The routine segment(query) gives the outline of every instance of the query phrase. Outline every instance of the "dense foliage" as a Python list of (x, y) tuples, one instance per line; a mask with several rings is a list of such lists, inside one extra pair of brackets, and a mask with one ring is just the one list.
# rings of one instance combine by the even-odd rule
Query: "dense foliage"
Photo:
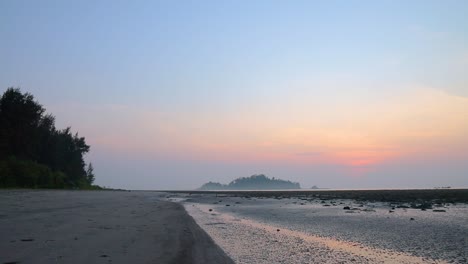
[(18, 89), (8, 88), (0, 99), (0, 187), (41, 188), (93, 188), (94, 175), (92, 164), (86, 165), (83, 158), (90, 148), (86, 143), (84, 137), (79, 137), (78, 133), (72, 134), (70, 127), (59, 131), (55, 127), (55, 118), (50, 114), (46, 114), (44, 107), (34, 100), (33, 94), (23, 93)]
[(208, 182), (198, 189), (202, 190), (261, 190), (284, 189), (300, 189), (300, 184), (294, 182), (278, 179), (273, 178), (269, 178), (262, 174), (258, 175), (253, 175), (249, 177), (245, 177), (239, 178), (233, 181), (226, 185), (214, 182)]

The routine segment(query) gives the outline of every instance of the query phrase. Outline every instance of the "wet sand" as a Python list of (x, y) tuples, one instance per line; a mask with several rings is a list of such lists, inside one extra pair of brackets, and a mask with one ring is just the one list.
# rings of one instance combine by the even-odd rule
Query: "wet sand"
[(400, 203), (346, 199), (302, 197), (289, 192), (287, 197), (266, 198), (263, 194), (258, 197), (251, 193), (197, 193), (185, 194), (180, 193), (168, 195), (183, 200), (186, 209), (224, 251), (237, 263), (467, 263), (468, 255), (468, 206), (463, 203), (440, 203), (434, 199)]
[(160, 200), (157, 192), (96, 191), (52, 191), (0, 190), (0, 263), (233, 263), (202, 229), (197, 225), (180, 204)]

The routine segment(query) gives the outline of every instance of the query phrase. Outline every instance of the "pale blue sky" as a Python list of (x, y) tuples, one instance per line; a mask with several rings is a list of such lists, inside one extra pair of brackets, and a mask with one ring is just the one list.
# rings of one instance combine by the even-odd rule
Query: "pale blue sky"
[[(408, 98), (407, 91), (415, 87), (444, 92), (448, 96), (468, 98), (468, 1), (40, 1), (0, 0), (0, 92), (12, 85), (31, 92), (55, 115), (59, 126), (73, 125), (93, 145), (89, 159), (94, 158), (99, 183), (114, 187), (149, 188), (193, 188), (208, 180), (223, 180), (264, 172), (272, 176), (298, 180), (305, 186), (320, 184), (332, 187), (390, 187), (419, 186), (419, 178), (390, 183), (394, 170), (382, 165), (357, 181), (323, 163), (296, 166), (269, 161), (252, 163), (236, 159), (219, 161), (206, 154), (222, 148), (227, 153), (238, 153), (233, 148), (205, 138), (209, 126), (232, 126), (254, 117), (245, 126), (254, 126), (256, 119), (262, 128), (275, 129), (267, 140), (258, 132), (240, 131), (241, 136), (219, 131), (220, 138), (235, 145), (255, 146), (273, 138), (281, 138), (281, 146), (275, 154), (282, 155), (284, 149), (297, 148), (279, 127), (284, 123), (307, 132), (312, 125), (303, 120), (295, 122), (292, 113), (313, 113), (321, 117), (320, 122), (330, 122), (329, 115), (340, 125), (359, 119), (352, 115), (348, 120), (337, 116), (338, 110), (313, 109), (314, 105), (326, 105), (334, 109), (339, 105), (374, 105), (391, 97)], [(128, 145), (138, 145), (130, 137), (151, 137), (151, 133), (120, 132), (117, 126), (156, 132), (153, 139), (155, 151), (137, 149), (130, 159), (127, 148), (116, 150), (103, 143), (106, 136), (129, 140)], [(439, 174), (432, 175), (427, 185), (468, 185), (466, 165), (441, 162), (432, 171), (453, 168), (447, 181)], [(196, 149), (198, 145), (210, 146), (201, 152), (207, 155), (186, 157), (170, 152), (157, 141), (170, 142), (175, 133), (183, 142), (176, 150)], [(425, 175), (426, 167), (410, 162), (410, 169), (397, 172), (403, 180), (408, 175)], [(465, 143), (465, 138), (457, 134), (439, 134), (427, 140), (439, 142), (454, 138)], [(365, 143), (395, 147), (393, 140), (379, 138)], [(445, 115), (464, 117), (465, 112), (446, 110), (445, 101), (440, 103)], [(126, 179), (125, 175), (137, 166), (139, 172), (135, 179)], [(320, 138), (317, 149), (329, 148), (331, 144)], [(127, 117), (120, 118), (116, 109), (130, 109)], [(193, 133), (187, 129), (197, 130), (201, 122), (199, 136), (186, 141)], [(468, 131), (464, 122), (456, 130)], [(367, 134), (367, 127), (359, 130), (359, 135)], [(227, 176), (219, 176), (224, 169), (228, 170)], [(114, 129), (106, 130), (113, 121)], [(312, 150), (304, 145), (304, 153)], [(324, 174), (335, 175), (327, 180)], [(180, 166), (193, 169), (181, 171)], [(138, 122), (131, 121), (149, 115)], [(468, 157), (465, 152), (457, 156)]]

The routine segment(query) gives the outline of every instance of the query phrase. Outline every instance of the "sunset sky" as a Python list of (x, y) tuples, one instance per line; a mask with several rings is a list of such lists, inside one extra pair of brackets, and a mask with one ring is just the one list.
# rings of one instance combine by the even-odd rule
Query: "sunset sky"
[(236, 178), (262, 173), (272, 177), (298, 181), (305, 189), (314, 185), (333, 188), (417, 188), (441, 186), (468, 187), (468, 1), (133, 1), (38, 1), (0, 0), (0, 93), (11, 87), (19, 87), (25, 92), (31, 92), (57, 119), (57, 127), (72, 126), (92, 147), (86, 158), (94, 164), (97, 184), (111, 187), (137, 189), (195, 189), (207, 181), (228, 182)]

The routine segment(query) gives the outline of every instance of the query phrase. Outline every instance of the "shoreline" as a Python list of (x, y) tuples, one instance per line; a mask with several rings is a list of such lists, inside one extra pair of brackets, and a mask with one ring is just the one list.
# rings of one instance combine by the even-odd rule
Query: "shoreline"
[[(168, 199), (184, 200), (187, 210), (223, 250), (237, 263), (270, 263), (280, 260), (290, 263), (308, 263), (316, 261), (323, 263), (355, 262), (360, 263), (391, 263), (392, 259), (399, 263), (465, 263), (468, 259), (468, 249), (464, 246), (468, 241), (468, 206), (464, 204), (450, 204), (434, 205), (434, 209), (414, 208), (403, 206), (390, 207), (386, 202), (367, 202), (345, 199), (305, 199), (301, 197), (285, 198), (242, 196), (218, 194), (179, 194), (171, 194)], [(238, 241), (246, 241), (261, 247), (249, 247)], [(284, 257), (284, 252), (288, 252), (290, 260)], [(232, 239), (232, 237), (242, 237), (242, 239)]]
[(440, 203), (468, 203), (468, 188), (463, 188), (457, 189), (390, 189), (358, 190), (335, 190), (325, 189), (315, 190), (311, 189), (289, 190), (227, 190), (211, 191), (201, 190), (157, 191), (162, 193), (193, 195), (208, 194), (223, 195), (237, 197), (273, 198), (278, 199), (289, 198), (316, 199), (328, 200), (333, 199), (346, 199), (360, 201), (373, 201), (395, 203), (427, 202)]

